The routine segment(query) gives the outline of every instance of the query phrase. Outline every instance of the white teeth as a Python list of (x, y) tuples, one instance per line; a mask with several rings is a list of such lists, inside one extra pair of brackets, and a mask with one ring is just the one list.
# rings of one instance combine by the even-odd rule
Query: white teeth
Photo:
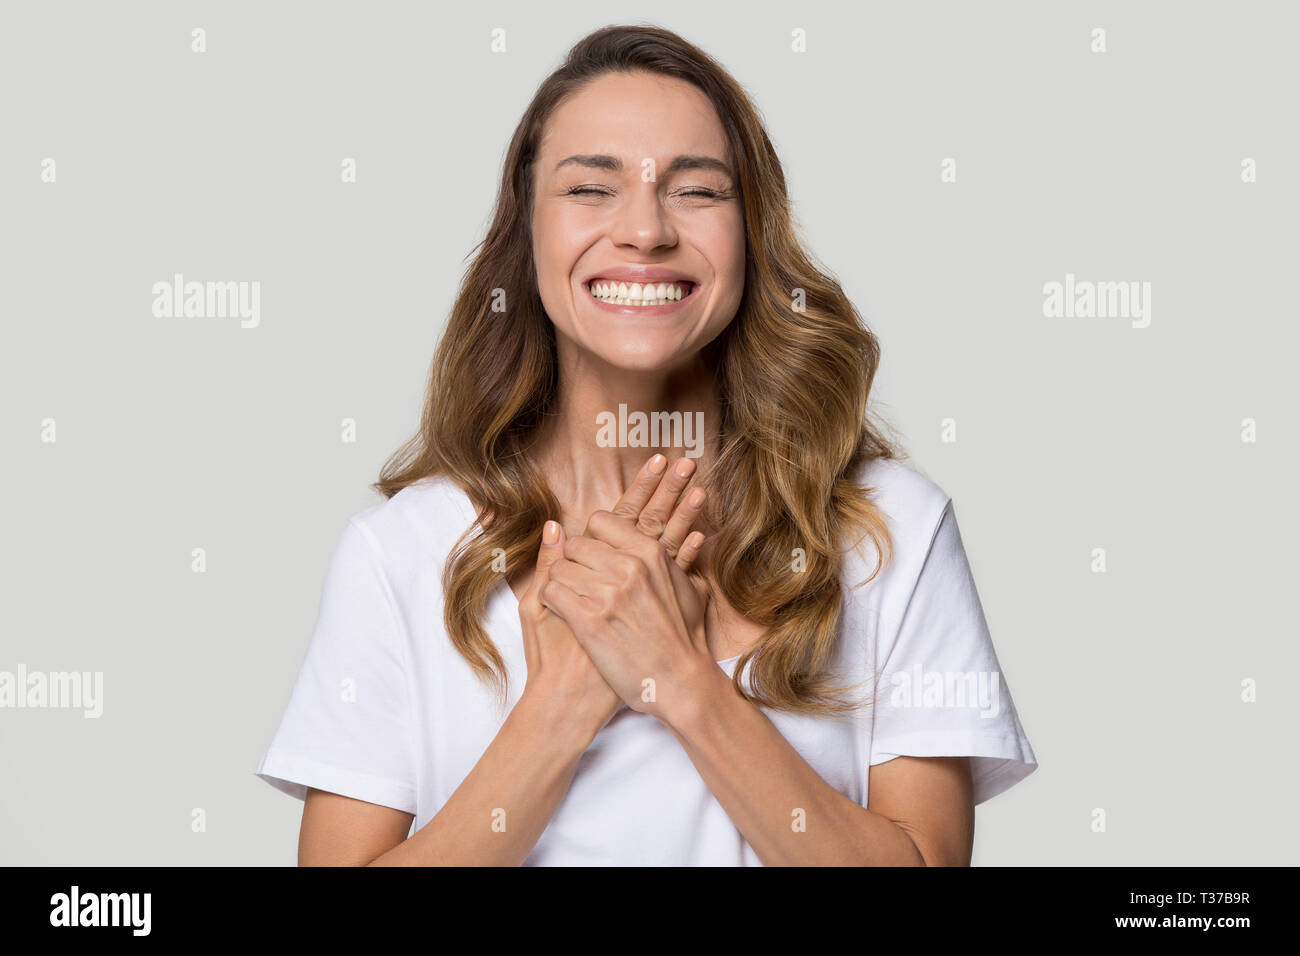
[(679, 300), (688, 294), (687, 284), (677, 283), (647, 283), (643, 285), (638, 283), (618, 283), (596, 280), (587, 285), (594, 298), (613, 304), (645, 306), (669, 304)]

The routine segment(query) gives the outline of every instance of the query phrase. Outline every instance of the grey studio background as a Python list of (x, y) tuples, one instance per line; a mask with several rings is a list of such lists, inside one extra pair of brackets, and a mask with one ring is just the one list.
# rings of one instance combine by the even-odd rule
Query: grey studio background
[[(1276, 864), (1296, 862), (1296, 546), (1297, 163), (1295, 5), (1278, 3), (489, 3), (9, 3), (0, 8), (0, 232), (4, 543), (0, 670), (103, 672), (102, 716), (66, 709), (0, 709), (0, 861), (16, 864), (292, 864), (301, 806), (252, 775), (281, 715), (314, 624), (327, 561), (348, 516), (380, 500), (368, 487), (383, 461), (416, 428), (430, 359), (468, 254), (485, 227), (507, 141), (534, 88), (580, 35), (611, 22), (653, 22), (678, 31), (720, 59), (754, 96), (783, 159), (803, 233), (883, 341), (876, 396), (919, 469), (952, 495), (997, 651), (1041, 769), (978, 810), (975, 864)], [(260, 282), (260, 319), (154, 317), (152, 285), (179, 273), (192, 280)], [(1045, 316), (1045, 284), (1075, 280), (1149, 283), (1148, 318)], [(191, 52), (194, 28), (206, 31), (206, 53)], [(491, 52), (492, 30), (505, 30), (506, 52)], [(806, 52), (791, 51), (793, 30), (806, 30)], [(341, 440), (343, 419), (356, 421), (356, 442)], [(194, 548), (206, 552), (206, 573), (191, 570)], [(340, 181), (351, 157), (358, 181)]]

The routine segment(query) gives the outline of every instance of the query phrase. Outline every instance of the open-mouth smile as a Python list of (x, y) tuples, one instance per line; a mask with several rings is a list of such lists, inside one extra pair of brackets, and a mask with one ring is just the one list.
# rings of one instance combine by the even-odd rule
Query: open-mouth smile
[(585, 285), (593, 300), (600, 306), (620, 311), (649, 311), (660, 313), (680, 308), (685, 301), (689, 299), (698, 287), (697, 283), (686, 281), (635, 283), (596, 278)]

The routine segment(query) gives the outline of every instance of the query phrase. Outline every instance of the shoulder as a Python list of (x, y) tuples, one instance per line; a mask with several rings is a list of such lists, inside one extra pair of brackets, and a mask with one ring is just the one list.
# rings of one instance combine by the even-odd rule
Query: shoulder
[[(936, 534), (951, 503), (951, 498), (942, 487), (911, 465), (895, 459), (878, 458), (868, 462), (859, 469), (855, 479), (864, 489), (867, 496), (880, 512), (889, 535), (890, 556), (882, 582), (888, 581), (891, 587), (914, 581), (930, 550)], [(876, 565), (876, 552), (868, 547), (869, 560), (854, 552), (860, 559), (850, 571), (855, 580), (862, 580)]]
[(448, 552), (460, 536), (474, 524), (475, 514), (468, 498), (455, 482), (446, 476), (433, 476), (410, 484), (391, 497), (351, 515), (348, 526), (359, 530), (381, 556), (390, 561), (424, 558)]
[(894, 459), (877, 458), (868, 462), (858, 470), (857, 481), (866, 488), (868, 494), (900, 531), (913, 532), (921, 529), (933, 531), (951, 500), (945, 490), (914, 467)]

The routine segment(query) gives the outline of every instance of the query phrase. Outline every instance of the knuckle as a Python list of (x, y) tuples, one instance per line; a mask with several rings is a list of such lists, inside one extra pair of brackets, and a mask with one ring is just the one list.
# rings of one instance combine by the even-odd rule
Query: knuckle
[(644, 513), (638, 517), (636, 525), (637, 529), (647, 536), (657, 537), (664, 532), (666, 525), (657, 515)]
[(666, 544), (656, 538), (647, 538), (637, 543), (636, 554), (645, 567), (652, 567), (662, 563), (666, 555)]
[(644, 564), (637, 558), (627, 555), (620, 555), (617, 559), (615, 565), (620, 584), (625, 588), (635, 583), (639, 578), (644, 569)]
[(635, 558), (630, 555), (626, 555), (623, 559), (623, 579), (629, 584), (640, 584), (650, 576), (650, 572), (641, 558)]

